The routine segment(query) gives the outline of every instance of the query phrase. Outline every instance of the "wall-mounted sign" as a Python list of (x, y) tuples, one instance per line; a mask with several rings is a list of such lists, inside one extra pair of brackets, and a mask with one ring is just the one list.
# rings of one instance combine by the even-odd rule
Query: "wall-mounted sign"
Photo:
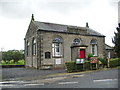
[(84, 63), (84, 59), (76, 59), (76, 64), (80, 64)]
[(62, 63), (61, 59), (55, 59), (55, 64), (58, 64), (56, 65), (61, 64), (62, 64)]
[(99, 61), (97, 57), (91, 57), (90, 59), (90, 63), (98, 63), (98, 61)]

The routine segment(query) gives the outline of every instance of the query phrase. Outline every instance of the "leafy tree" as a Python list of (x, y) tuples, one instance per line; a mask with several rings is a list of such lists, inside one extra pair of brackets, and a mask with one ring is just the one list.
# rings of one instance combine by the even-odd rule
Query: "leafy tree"
[(115, 36), (113, 37), (112, 42), (113, 42), (115, 46), (114, 46), (116, 54), (117, 52), (117, 57), (120, 58), (120, 24), (119, 22), (117, 29), (116, 27), (117, 32), (114, 32)]
[(24, 51), (22, 50), (18, 51), (20, 50), (10, 50), (6, 52), (3, 52), (2, 57), (2, 59), (6, 61), (6, 60), (10, 61), (11, 60), (15, 60), (16, 61), (24, 59)]

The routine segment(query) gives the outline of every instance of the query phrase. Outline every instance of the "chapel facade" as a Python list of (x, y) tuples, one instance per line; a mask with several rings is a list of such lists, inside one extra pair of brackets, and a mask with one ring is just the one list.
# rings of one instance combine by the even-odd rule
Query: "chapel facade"
[(86, 23), (86, 27), (82, 27), (69, 25), (65, 25), (52, 23), (35, 21), (34, 18), (33, 14), (32, 17), (32, 18), (30, 23), (24, 40), (25, 42), (25, 66), (28, 67), (39, 69), (45, 68), (45, 66), (49, 67), (52, 66), (53, 68), (58, 67), (64, 68), (65, 64), (65, 62), (70, 61), (74, 61), (79, 58), (82, 59), (87, 60), (88, 56), (88, 54), (92, 54), (96, 57), (100, 57), (104, 58), (105, 56), (105, 36), (99, 33), (94, 30), (89, 28), (88, 23)]

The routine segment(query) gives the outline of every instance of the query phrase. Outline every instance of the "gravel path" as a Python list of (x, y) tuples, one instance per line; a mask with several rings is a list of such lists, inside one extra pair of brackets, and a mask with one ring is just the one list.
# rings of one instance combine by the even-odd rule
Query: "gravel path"
[(18, 78), (30, 78), (30, 79), (34, 77), (39, 77), (48, 75), (58, 73), (63, 73), (66, 71), (64, 70), (39, 70), (33, 69), (19, 68), (2, 68), (2, 77), (3, 75), (2, 79), (5, 80), (13, 79)]

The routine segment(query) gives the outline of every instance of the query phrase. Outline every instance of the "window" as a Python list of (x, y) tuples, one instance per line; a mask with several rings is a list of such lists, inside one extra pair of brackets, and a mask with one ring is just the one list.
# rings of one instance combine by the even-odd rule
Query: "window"
[(30, 44), (27, 40), (27, 50), (26, 51), (28, 57), (29, 55), (29, 46)]
[(50, 52), (45, 52), (45, 57), (46, 59), (50, 59), (51, 57), (51, 56)]
[(97, 40), (93, 39), (93, 41), (92, 39), (90, 43), (91, 45), (91, 53), (95, 56), (97, 56), (97, 52), (98, 54), (97, 49)]
[(58, 57), (62, 56), (62, 42), (61, 38), (55, 38), (53, 39), (52, 48), (53, 56)]
[(74, 38), (73, 44), (78, 45), (81, 43), (80, 39), (76, 38), (75, 40)]
[(32, 55), (36, 55), (36, 39), (33, 38), (32, 43)]

